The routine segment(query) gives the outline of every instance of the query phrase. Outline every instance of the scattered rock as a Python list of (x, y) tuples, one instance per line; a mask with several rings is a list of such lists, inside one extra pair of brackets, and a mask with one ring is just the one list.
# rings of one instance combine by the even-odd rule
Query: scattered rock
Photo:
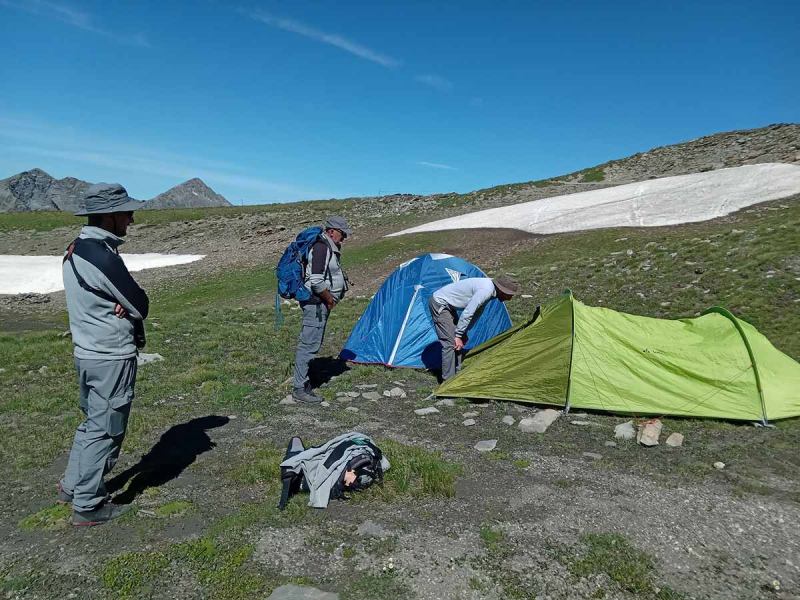
[(402, 389), (398, 387), (395, 387), (390, 390), (384, 391), (383, 394), (386, 397), (391, 397), (406, 398), (407, 396), (406, 392)]
[(357, 398), (361, 396), (361, 394), (360, 392), (356, 392), (352, 391), (346, 393), (348, 397), (353, 398)]
[(516, 421), (514, 417), (509, 415), (507, 415), (503, 417), (502, 422), (507, 425), (513, 425)]
[(720, 461), (718, 461), (713, 464), (714, 468), (718, 469), (719, 470), (724, 469), (726, 465), (722, 462)]
[(467, 412), (462, 414), (462, 416), (465, 418), (471, 418), (479, 416), (479, 413), (477, 412)]
[(377, 537), (381, 538), (388, 537), (390, 534), (383, 526), (371, 521), (366, 521), (358, 526), (357, 531), (357, 535)]
[(620, 424), (615, 427), (615, 438), (622, 439), (633, 439), (636, 435), (636, 431), (634, 430), (632, 421), (627, 421), (627, 422)]
[(288, 584), (279, 587), (274, 590), (267, 600), (339, 600), (339, 595), (331, 592), (326, 592), (314, 587), (308, 586), (299, 586), (292, 584)]
[(592, 452), (585, 452), (581, 455), (584, 457), (589, 458), (596, 460), (599, 460), (603, 458), (601, 454), (596, 453)]
[(417, 409), (413, 412), (418, 415), (422, 416), (432, 414), (439, 413), (440, 411), (434, 407), (426, 407), (424, 408)]
[(320, 406), (325, 407), (330, 407), (330, 403), (326, 401), (324, 401), (320, 403)]
[(674, 447), (681, 447), (684, 439), (684, 437), (682, 434), (675, 432), (670, 435), (667, 439), (665, 443), (669, 446)]
[(482, 452), (486, 452), (494, 450), (497, 444), (497, 440), (485, 440), (483, 441), (479, 441), (474, 447), (477, 451)]
[(588, 421), (576, 420), (574, 420), (569, 422), (573, 425), (580, 426), (587, 426), (592, 425), (592, 423)]
[(476, 421), (473, 419), (465, 419), (462, 424), (465, 426), (472, 426), (476, 424)]
[(520, 420), (518, 427), (522, 433), (544, 433), (547, 429), (560, 415), (559, 411), (552, 409), (545, 409), (538, 413), (532, 418), (527, 418)]
[(353, 406), (349, 406), (345, 408), (346, 411), (354, 413), (358, 413), (359, 411), (359, 409), (357, 407)]
[(297, 404), (297, 401), (293, 398), (291, 394), (290, 394), (285, 397), (278, 403), (281, 405), (292, 405)]
[(435, 403), (436, 406), (454, 406), (454, 400), (449, 398), (445, 398)]
[(378, 401), (381, 397), (380, 393), (376, 392), (377, 391), (373, 391), (371, 392), (366, 392), (362, 394), (362, 397), (367, 400), (374, 401)]
[(336, 392), (336, 396), (337, 398), (342, 397), (349, 397), (347, 392), (341, 391), (340, 392)]
[(163, 356), (157, 353), (140, 353), (137, 358), (137, 362), (138, 366), (142, 366), (147, 364), (164, 360)]
[(612, 441), (606, 441), (605, 444), (606, 447), (617, 447), (618, 444), (616, 442)]
[(653, 422), (649, 422), (644, 425), (640, 425), (637, 435), (637, 442), (641, 445), (651, 447), (659, 444), (658, 440), (663, 426), (661, 420), (656, 420)]

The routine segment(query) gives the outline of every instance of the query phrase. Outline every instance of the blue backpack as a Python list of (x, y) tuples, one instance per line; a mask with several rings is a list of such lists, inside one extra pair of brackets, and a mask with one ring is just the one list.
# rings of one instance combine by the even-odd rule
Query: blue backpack
[[(280, 311), (280, 302), (279, 297), (301, 301), (307, 301), (311, 295), (309, 291), (304, 285), (304, 277), (305, 265), (310, 249), (323, 233), (323, 227), (311, 227), (299, 233), (294, 241), (289, 244), (279, 262), (276, 269), (278, 288), (276, 296), (276, 331), (278, 326), (278, 315)], [(284, 322), (281, 314), (280, 316), (280, 322)]]

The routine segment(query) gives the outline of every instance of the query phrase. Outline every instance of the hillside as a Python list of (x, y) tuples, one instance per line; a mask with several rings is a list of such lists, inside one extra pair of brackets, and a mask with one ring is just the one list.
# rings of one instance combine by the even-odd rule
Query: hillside
[[(41, 169), (35, 168), (0, 181), (0, 212), (56, 211), (75, 212), (80, 208), (85, 191), (92, 183), (70, 177), (57, 180)], [(222, 196), (216, 193), (197, 177), (172, 188), (150, 200), (145, 207), (156, 209), (214, 207), (230, 206), (229, 202)]]

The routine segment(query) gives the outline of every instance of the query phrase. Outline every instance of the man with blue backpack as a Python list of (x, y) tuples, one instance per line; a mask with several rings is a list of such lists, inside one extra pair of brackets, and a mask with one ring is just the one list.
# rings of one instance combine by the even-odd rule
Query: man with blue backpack
[(349, 287), (348, 282), (340, 263), (342, 242), (353, 232), (346, 220), (340, 216), (330, 216), (326, 222), (324, 228), (312, 228), (300, 233), (287, 250), (278, 267), (279, 294), (284, 297), (293, 297), (299, 301), (303, 312), (302, 327), (294, 365), (293, 398), (301, 402), (310, 403), (320, 403), (324, 399), (312, 391), (308, 375), (310, 362), (314, 359), (322, 344), (330, 311), (342, 300)]

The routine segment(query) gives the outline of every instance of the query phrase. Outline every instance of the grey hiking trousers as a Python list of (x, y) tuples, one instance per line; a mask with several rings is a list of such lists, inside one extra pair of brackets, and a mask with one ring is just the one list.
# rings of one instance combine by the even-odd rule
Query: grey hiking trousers
[(295, 390), (305, 389), (309, 382), (308, 374), (310, 361), (314, 359), (319, 351), (323, 341), (328, 318), (330, 312), (325, 304), (302, 303), (303, 318), (300, 338), (295, 357), (293, 385)]
[(105, 490), (103, 478), (114, 466), (119, 456), (125, 434), (134, 393), (137, 365), (136, 357), (119, 360), (100, 360), (74, 359), (78, 375), (80, 394), (80, 408), (87, 419), (77, 427), (65, 474), (61, 482), (62, 490), (74, 496), (73, 509), (80, 511), (91, 511), (105, 500)]
[(457, 311), (448, 305), (444, 306), (435, 301), (432, 295), (429, 301), (429, 307), (439, 341), (442, 347), (441, 353), (442, 357), (442, 380), (445, 381), (451, 378), (460, 370), (461, 366), (462, 352), (456, 352), (454, 347), (455, 341), (455, 330), (458, 319)]

